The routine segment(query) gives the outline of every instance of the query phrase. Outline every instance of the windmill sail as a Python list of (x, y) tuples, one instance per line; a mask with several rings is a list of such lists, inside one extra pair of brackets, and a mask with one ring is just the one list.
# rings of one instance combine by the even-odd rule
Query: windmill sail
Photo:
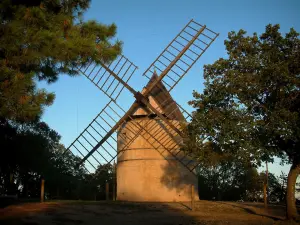
[[(117, 100), (124, 88), (124, 85), (119, 82), (115, 77), (100, 64), (91, 63), (84, 67), (78, 70), (86, 77), (98, 88), (108, 97), (113, 100)], [(106, 65), (112, 72), (127, 83), (130, 80), (137, 68), (129, 59), (122, 55), (108, 65)]]
[[(115, 160), (118, 154), (122, 154), (124, 149), (134, 141), (139, 135), (145, 138), (147, 142), (148, 142), (163, 155), (165, 151), (169, 152), (171, 154), (179, 161), (191, 171), (194, 169), (186, 166), (191, 160), (187, 155), (180, 151), (180, 146), (175, 142), (170, 140), (170, 136), (181, 142), (181, 137), (170, 127), (164, 122), (160, 120), (149, 120), (145, 126), (148, 126), (153, 132), (150, 133), (137, 123), (126, 124), (128, 120), (133, 121), (135, 117), (143, 115), (149, 117), (153, 117), (153, 114), (146, 114), (142, 109), (138, 110), (133, 115), (129, 115), (127, 119), (121, 122), (126, 126), (126, 134), (119, 132), (117, 133), (118, 129), (114, 130), (105, 140), (104, 138), (112, 129), (115, 124), (121, 119), (125, 112), (118, 104), (111, 100), (74, 141), (68, 148), (74, 154), (82, 159), (86, 157), (90, 152), (94, 152), (84, 160), (84, 165), (90, 173), (91, 172), (95, 171), (99, 165), (110, 163)], [(149, 97), (151, 103), (158, 110), (165, 115), (172, 118), (172, 122), (178, 129), (182, 129), (180, 121), (185, 119), (179, 108), (169, 93), (160, 81), (157, 86), (160, 89), (153, 89)], [(154, 73), (152, 80), (146, 85), (145, 89), (158, 77)], [(123, 146), (122, 149), (118, 149), (118, 144), (126, 143), (126, 146)], [(151, 141), (144, 135), (147, 135), (151, 137)], [(103, 142), (99, 145), (99, 141)], [(194, 162), (190, 164), (194, 166)]]
[[(107, 96), (111, 99), (106, 106), (87, 127), (75, 140), (68, 149), (77, 153), (81, 159), (80, 164), (84, 163), (89, 169), (94, 170), (96, 165), (107, 163), (111, 163), (119, 153), (122, 153), (123, 149), (117, 149), (117, 143), (131, 143), (140, 135), (144, 137), (153, 147), (159, 151), (163, 149), (162, 155), (166, 150), (192, 172), (198, 162), (193, 161), (190, 157), (180, 150), (180, 146), (182, 142), (182, 131), (190, 116), (180, 105), (175, 102), (169, 93), (207, 49), (216, 38), (218, 34), (196, 22), (191, 20), (149, 67), (144, 74), (149, 80), (142, 93), (136, 91), (127, 84), (137, 67), (125, 57), (121, 56), (116, 60), (108, 65), (101, 63), (99, 65), (91, 64), (79, 70)], [(136, 100), (128, 111), (123, 110), (116, 102), (125, 86), (134, 96)], [(118, 138), (116, 133), (129, 121), (134, 121), (136, 116), (146, 116), (150, 118), (149, 121), (150, 132), (138, 123), (134, 122), (126, 125), (126, 130), (127, 134), (118, 133)], [(158, 77), (153, 68), (160, 73)], [(143, 107), (138, 109), (139, 105)]]
[[(161, 73), (168, 68), (173, 60), (179, 57), (179, 60), (175, 63), (167, 74), (163, 79), (163, 83), (166, 87), (168, 91), (171, 91), (201, 56), (216, 38), (218, 34), (204, 26), (192, 20), (191, 20), (175, 38), (171, 42), (148, 68), (142, 75), (146, 76), (149, 80), (154, 72), (154, 67), (158, 73)], [(181, 54), (182, 50), (186, 50), (182, 56)]]
[(106, 135), (112, 128), (121, 118), (125, 111), (117, 104), (112, 100), (111, 100), (91, 122), (80, 134), (70, 145), (68, 148), (72, 153), (82, 159), (83, 158), (92, 151), (95, 150), (93, 154), (92, 153), (90, 158), (85, 160), (85, 166), (90, 173), (96, 170), (99, 165), (111, 163), (116, 158), (117, 154), (117, 139), (121, 142), (124, 138), (128, 143), (128, 137), (124, 137), (124, 134), (119, 134), (118, 138), (116, 132), (114, 132), (106, 139), (103, 142), (100, 146), (97, 146), (100, 140), (102, 140)]

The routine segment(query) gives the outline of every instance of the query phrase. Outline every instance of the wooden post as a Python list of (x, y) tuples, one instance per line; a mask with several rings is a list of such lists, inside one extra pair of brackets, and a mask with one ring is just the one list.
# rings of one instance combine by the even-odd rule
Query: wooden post
[(264, 206), (266, 210), (268, 206), (267, 203), (267, 185), (265, 182), (263, 185), (264, 202)]
[(43, 178), (41, 181), (41, 202), (44, 202), (44, 187), (45, 181)]
[(263, 189), (264, 197), (264, 206), (266, 210), (268, 207), (268, 164), (266, 160), (266, 173), (264, 185)]
[(195, 199), (194, 190), (194, 185), (191, 185), (191, 210), (194, 211), (195, 210), (194, 205), (194, 197)]
[(268, 163), (266, 160), (266, 200), (268, 205), (269, 199), (269, 193), (268, 178), (268, 172), (269, 174), (268, 169)]
[(15, 194), (15, 191), (13, 187), (14, 185), (13, 186), (14, 182), (14, 178), (13, 173), (10, 173), (9, 176), (10, 178), (8, 179), (10, 179), (8, 187), (8, 194), (10, 195)]
[(115, 194), (116, 190), (115, 186), (115, 182), (114, 181), (112, 188), (112, 194), (113, 196), (112, 197), (114, 202), (116, 199), (116, 195)]
[(109, 200), (109, 184), (107, 181), (106, 186), (106, 200)]
[(113, 196), (111, 197), (113, 197), (113, 201), (117, 200), (116, 199), (116, 165), (114, 161), (113, 166), (113, 185), (112, 190), (113, 194), (112, 192)]

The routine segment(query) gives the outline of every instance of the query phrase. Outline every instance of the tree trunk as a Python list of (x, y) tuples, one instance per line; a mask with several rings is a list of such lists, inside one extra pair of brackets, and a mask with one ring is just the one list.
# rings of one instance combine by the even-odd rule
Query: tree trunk
[(288, 175), (287, 188), (286, 200), (287, 204), (287, 209), (286, 207), (287, 213), (287, 218), (290, 220), (295, 220), (299, 219), (299, 216), (297, 210), (295, 199), (295, 187), (297, 178), (300, 173), (300, 164), (295, 162), (293, 162)]

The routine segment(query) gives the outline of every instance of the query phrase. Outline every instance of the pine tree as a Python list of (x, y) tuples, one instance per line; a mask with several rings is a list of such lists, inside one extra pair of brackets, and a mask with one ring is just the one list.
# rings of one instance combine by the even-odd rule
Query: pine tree
[(52, 104), (55, 97), (54, 93), (49, 93), (45, 90), (37, 88), (37, 80), (44, 80), (50, 83), (56, 81), (61, 73), (72, 75), (78, 74), (76, 67), (84, 65), (91, 61), (97, 62), (101, 61), (105, 62), (109, 62), (115, 58), (120, 54), (122, 45), (120, 41), (112, 41), (116, 33), (116, 24), (105, 25), (92, 21), (82, 22), (82, 15), (89, 7), (90, 0), (4, 0), (0, 2), (0, 117), (18, 121), (28, 121), (37, 119), (41, 116), (44, 107)]

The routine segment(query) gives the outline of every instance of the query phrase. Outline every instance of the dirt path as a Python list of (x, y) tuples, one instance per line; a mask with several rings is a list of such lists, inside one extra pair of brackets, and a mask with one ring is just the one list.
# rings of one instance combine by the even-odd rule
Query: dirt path
[(63, 202), (35, 203), (30, 203), (11, 206), (0, 210), (0, 224), (19, 225), (19, 224), (32, 225), (65, 224), (111, 224), (115, 225), (120, 224), (136, 225), (139, 224), (148, 225), (159, 224), (163, 225), (184, 224), (189, 224), (193, 225), (200, 224), (232, 224), (236, 225), (247, 224), (287, 224), (283, 221), (284, 215), (284, 207), (278, 206), (273, 206), (269, 208), (268, 213), (264, 210), (262, 204), (246, 203), (218, 202), (200, 201), (196, 203), (195, 211), (189, 210), (189, 203), (140, 203), (118, 202)]

